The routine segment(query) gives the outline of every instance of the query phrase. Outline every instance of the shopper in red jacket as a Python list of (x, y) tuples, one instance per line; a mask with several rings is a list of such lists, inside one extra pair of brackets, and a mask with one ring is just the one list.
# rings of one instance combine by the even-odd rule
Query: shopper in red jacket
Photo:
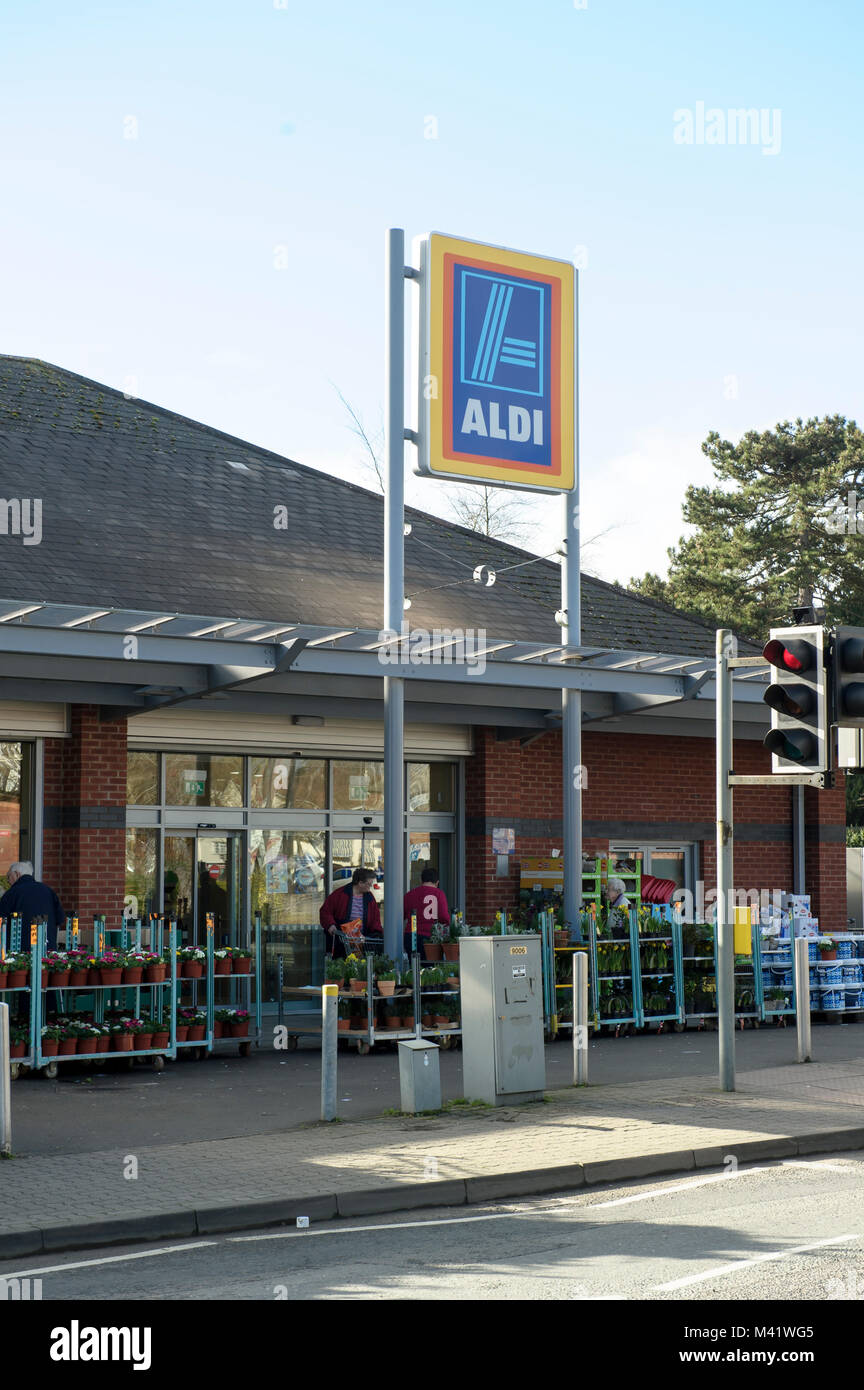
[(336, 958), (344, 957), (347, 953), (343, 943), (336, 935), (349, 923), (360, 921), (360, 932), (364, 938), (382, 938), (382, 926), (378, 904), (372, 892), (375, 876), (374, 871), (364, 868), (356, 868), (353, 874), (351, 882), (339, 887), (327, 897), (319, 912), (320, 924), (327, 935), (329, 952)]
[(411, 918), (414, 914), (417, 919), (418, 946), (422, 955), (422, 943), (430, 939), (433, 925), (437, 923), (448, 925), (450, 921), (450, 912), (446, 897), (442, 890), (438, 887), (439, 875), (436, 869), (430, 866), (421, 871), (421, 884), (404, 895), (404, 919), (405, 925), (404, 948), (406, 953), (410, 955), (411, 949)]

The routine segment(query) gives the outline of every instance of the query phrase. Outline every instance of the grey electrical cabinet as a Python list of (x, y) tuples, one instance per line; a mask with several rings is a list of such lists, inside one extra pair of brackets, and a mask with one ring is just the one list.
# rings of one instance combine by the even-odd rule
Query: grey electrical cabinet
[(501, 1105), (541, 1099), (545, 1085), (543, 998), (540, 936), (534, 935), (460, 938), (460, 972), (464, 1098)]

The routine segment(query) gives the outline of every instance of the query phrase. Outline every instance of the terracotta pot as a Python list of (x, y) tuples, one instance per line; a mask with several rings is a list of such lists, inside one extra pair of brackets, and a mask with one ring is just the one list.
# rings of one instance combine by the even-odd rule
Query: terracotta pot
[(167, 973), (167, 966), (164, 964), (149, 965), (145, 967), (144, 978), (147, 983), (159, 983), (165, 981)]
[(384, 1021), (385, 1030), (398, 1030), (401, 1026), (401, 1018), (398, 1016), (388, 1016)]
[(380, 980), (378, 983), (378, 991), (382, 997), (388, 997), (393, 996), (396, 986), (395, 980)]
[(231, 957), (232, 969), (232, 973), (237, 974), (251, 974), (252, 962), (251, 957)]
[(458, 976), (447, 977), (445, 982), (448, 988), (452, 990), (458, 990), (460, 986), (460, 981)]
[(178, 1024), (176, 1028), (176, 1039), (178, 1043), (185, 1042), (188, 1040), (188, 1034), (189, 1030), (188, 1025), (184, 1025)]
[(133, 1050), (133, 1038), (131, 1034), (110, 1034), (111, 1050), (117, 1052), (125, 1052)]
[(440, 961), (443, 957), (443, 950), (440, 944), (428, 942), (424, 941), (423, 946), (424, 954), (426, 961)]
[(99, 985), (101, 982), (101, 970), (94, 968), (88, 968), (86, 974), (86, 983), (89, 985)]
[(70, 970), (69, 983), (69, 987), (82, 987), (90, 983), (89, 978), (90, 972), (86, 969)]
[(43, 968), (41, 971), (41, 987), (43, 990), (47, 988), (48, 982), (48, 970)]
[(237, 1023), (233, 1023), (229, 1025), (231, 1036), (237, 1038), (247, 1037), (249, 1032), (249, 1021), (247, 1020)]
[(152, 1046), (156, 1049), (167, 1049), (170, 1045), (170, 1033), (166, 1031), (154, 1033)]
[(153, 1034), (140, 1033), (135, 1039), (135, 1046), (134, 1050), (150, 1050), (153, 1045)]
[(97, 1049), (97, 1044), (98, 1038), (94, 1036), (92, 1037), (82, 1037), (77, 1040), (77, 1053), (85, 1055), (94, 1054)]
[(833, 950), (828, 952), (820, 951), (820, 957), (822, 962), (833, 960), (837, 958), (836, 948)]
[(432, 1021), (435, 1028), (446, 1028), (450, 1026), (451, 1021), (448, 1016), (434, 1015)]
[(12, 1059), (23, 1058), (27, 1052), (27, 1044), (22, 1042), (18, 1043), (10, 1043), (10, 1058)]
[(214, 959), (214, 975), (219, 976), (232, 975), (232, 959), (229, 957)]
[(61, 971), (49, 972), (49, 986), (52, 988), (65, 988), (69, 982), (69, 970)]
[(459, 961), (459, 942), (453, 943), (445, 943), (443, 946), (443, 959), (450, 961)]
[(99, 972), (100, 976), (100, 983), (103, 985), (120, 985), (123, 972), (121, 968), (111, 968), (101, 968)]
[(408, 1029), (413, 1030), (415, 1026), (415, 1019), (413, 1015), (405, 1017), (403, 1016), (401, 1020), (401, 1025), (403, 1029)]
[(190, 1025), (188, 1031), (188, 1042), (199, 1042), (204, 1040), (206, 1030), (205, 1025)]
[(361, 994), (365, 993), (366, 987), (366, 983), (363, 981), (353, 979), (349, 981), (351, 994)]
[(421, 1026), (428, 1028), (433, 1026), (433, 1020), (432, 1015), (428, 1014), (423, 1014), (421, 1017)]
[(339, 1018), (337, 1021), (337, 1032), (345, 1032), (350, 1030), (351, 1024), (351, 1020), (347, 1018)]
[(58, 1056), (64, 1056), (75, 1055), (78, 1041), (77, 1037), (69, 1039), (60, 1039), (58, 1047)]
[(111, 1035), (102, 1035), (96, 1038), (96, 1054), (106, 1053), (110, 1050), (111, 1039)]
[(203, 963), (194, 961), (184, 961), (182, 964), (182, 977), (189, 979), (198, 979), (203, 977), (204, 969)]
[(13, 989), (26, 987), (28, 974), (26, 970), (20, 971), (6, 972), (4, 988), (9, 989)]
[(128, 967), (123, 969), (122, 974), (122, 983), (128, 985), (136, 985), (141, 983), (143, 975), (143, 967)]
[(351, 1019), (351, 1029), (357, 1031), (368, 1031), (368, 1015)]
[(214, 1020), (213, 1025), (213, 1035), (214, 1039), (220, 1038), (224, 1036), (225, 1022), (220, 1020)]
[(58, 1052), (58, 1040), (42, 1039), (41, 1049), (43, 1057), (56, 1057)]

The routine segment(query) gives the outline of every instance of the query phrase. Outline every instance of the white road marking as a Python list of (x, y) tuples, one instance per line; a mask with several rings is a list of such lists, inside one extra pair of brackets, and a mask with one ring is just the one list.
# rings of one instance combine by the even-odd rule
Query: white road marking
[(520, 1217), (534, 1217), (558, 1214), (559, 1208), (538, 1211), (508, 1211), (484, 1215), (388, 1223), (355, 1227), (335, 1227), (325, 1230), (308, 1229), (241, 1237), (227, 1237), (229, 1242), (238, 1243), (295, 1238), (307, 1239), (313, 1236), (324, 1236), (354, 1233), (429, 1227), (456, 1224), (464, 1224)]
[(783, 1161), (782, 1166), (788, 1166), (802, 1168), (813, 1168), (825, 1171), (836, 1171), (850, 1173), (854, 1171), (853, 1164), (849, 1163), (840, 1164), (832, 1163), (825, 1161)]
[(113, 1256), (46, 1267), (35, 1268), (3, 1274), (0, 1278), (5, 1279), (19, 1278), (98, 1266), (114, 1263), (153, 1257), (166, 1254), (184, 1252), (216, 1245), (217, 1241), (202, 1241), (194, 1243), (139, 1252), (121, 1256)]
[(851, 1233), (756, 1256), (716, 1267), (706, 1272), (672, 1281), (654, 1287), (651, 1291), (671, 1291), (711, 1279), (748, 1269), (758, 1264), (787, 1257), (825, 1247), (855, 1241), (861, 1238), (859, 1234)]
[(750, 1175), (771, 1171), (768, 1166), (755, 1166), (736, 1170), (727, 1170), (721, 1173), (696, 1179), (676, 1185), (630, 1195), (626, 1197), (590, 1204), (589, 1211), (639, 1202), (695, 1189), (702, 1186)]

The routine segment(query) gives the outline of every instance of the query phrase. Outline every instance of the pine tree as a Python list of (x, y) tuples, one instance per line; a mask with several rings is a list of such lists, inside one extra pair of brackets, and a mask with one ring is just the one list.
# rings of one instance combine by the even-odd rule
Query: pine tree
[(835, 416), (781, 423), (773, 431), (746, 433), (736, 445), (711, 432), (702, 447), (714, 468), (715, 486), (687, 488), (682, 519), (695, 530), (668, 551), (670, 563), (667, 579), (651, 573), (629, 583), (632, 591), (662, 600), (709, 622), (760, 639), (773, 627), (792, 621), (792, 607), (816, 603), (828, 623), (864, 623), (864, 496), (859, 510), (846, 508), (849, 493), (856, 497), (864, 476), (864, 436), (853, 421)]

